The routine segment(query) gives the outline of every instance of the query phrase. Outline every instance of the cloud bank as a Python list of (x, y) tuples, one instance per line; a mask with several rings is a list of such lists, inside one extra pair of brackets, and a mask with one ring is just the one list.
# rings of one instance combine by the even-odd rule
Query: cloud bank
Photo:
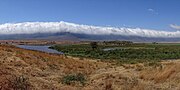
[(21, 34), (28, 34), (45, 33), (57, 33), (66, 32), (78, 34), (83, 34), (100, 35), (115, 35), (132, 36), (149, 37), (155, 37), (172, 38), (179, 38), (180, 36), (180, 31), (171, 32), (163, 31), (151, 30), (147, 29), (133, 28), (129, 28), (121, 27), (123, 28), (109, 27), (93, 26), (87, 25), (83, 25), (71, 23), (60, 21), (62, 22), (33, 22), (15, 23), (11, 23), (1, 24), (0, 27), (0, 35), (4, 35)]

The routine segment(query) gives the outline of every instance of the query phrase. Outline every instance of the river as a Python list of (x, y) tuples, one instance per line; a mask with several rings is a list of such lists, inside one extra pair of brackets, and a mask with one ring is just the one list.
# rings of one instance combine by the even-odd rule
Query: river
[(56, 50), (50, 49), (48, 48), (51, 46), (41, 46), (27, 45), (16, 45), (17, 47), (30, 50), (42, 51), (43, 52), (50, 53), (59, 54), (63, 54), (63, 52), (60, 52)]

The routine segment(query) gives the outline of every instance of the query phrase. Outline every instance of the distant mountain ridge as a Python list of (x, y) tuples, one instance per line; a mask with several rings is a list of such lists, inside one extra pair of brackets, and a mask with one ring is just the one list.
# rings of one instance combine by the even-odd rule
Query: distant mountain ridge
[(83, 41), (92, 40), (100, 41), (113, 40), (119, 40), (126, 41), (143, 42), (180, 42), (180, 38), (154, 38), (146, 37), (134, 36), (130, 36), (114, 35), (96, 35), (84, 34), (80, 34), (64, 32), (65, 33), (53, 33), (55, 34), (49, 33), (51, 34), (47, 33), (45, 33), (41, 34), (43, 33), (31, 34), (22, 34), (6, 35), (0, 35), (0, 40), (16, 40), (31, 39), (35, 39), (52, 40), (56, 40), (61, 41), (65, 40), (76, 41), (81, 41), (85, 40)]
[(37, 39), (56, 40), (74, 40), (72, 41), (81, 40), (124, 40), (140, 42), (180, 42), (180, 31), (171, 31), (153, 30), (137, 28), (129, 28), (121, 27), (123, 28), (115, 27), (106, 27), (98, 26), (84, 25), (72, 23), (65, 22), (61, 21), (62, 22), (31, 22), (15, 23), (11, 23), (1, 24), (0, 27), (0, 39), (3, 40), (12, 40), (33, 39)]

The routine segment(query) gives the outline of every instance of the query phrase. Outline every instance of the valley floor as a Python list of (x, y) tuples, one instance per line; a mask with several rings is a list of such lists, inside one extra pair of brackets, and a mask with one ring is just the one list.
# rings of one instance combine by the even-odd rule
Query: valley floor
[[(121, 65), (117, 65), (111, 62), (102, 62), (99, 60), (92, 60), (84, 58), (77, 58), (61, 55), (50, 54), (41, 52), (21, 49), (13, 46), (4, 45), (0, 45), (0, 90), (9, 90), (13, 89), (17, 90), (21, 89), (36, 90), (180, 90), (180, 60), (175, 60), (171, 61), (169, 60), (160, 62), (152, 63), (125, 64)], [(64, 78), (69, 75), (78, 75), (80, 74), (85, 77), (85, 81), (81, 76), (78, 80), (73, 79), (75, 76), (68, 78)], [(69, 81), (71, 83), (65, 83)]]

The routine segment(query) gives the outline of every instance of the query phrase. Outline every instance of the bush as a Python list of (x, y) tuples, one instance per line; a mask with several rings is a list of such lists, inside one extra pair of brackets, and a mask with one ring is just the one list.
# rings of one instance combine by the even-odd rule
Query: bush
[(65, 84), (69, 85), (74, 82), (79, 82), (83, 85), (85, 85), (85, 83), (86, 79), (84, 75), (80, 73), (76, 74), (71, 74), (63, 77), (62, 82)]
[(12, 80), (8, 80), (11, 82), (9, 83), (11, 88), (14, 90), (30, 90), (31, 86), (29, 82), (29, 78), (22, 76), (15, 76)]
[(93, 50), (97, 49), (97, 46), (98, 48), (97, 42), (91, 42), (90, 44)]

